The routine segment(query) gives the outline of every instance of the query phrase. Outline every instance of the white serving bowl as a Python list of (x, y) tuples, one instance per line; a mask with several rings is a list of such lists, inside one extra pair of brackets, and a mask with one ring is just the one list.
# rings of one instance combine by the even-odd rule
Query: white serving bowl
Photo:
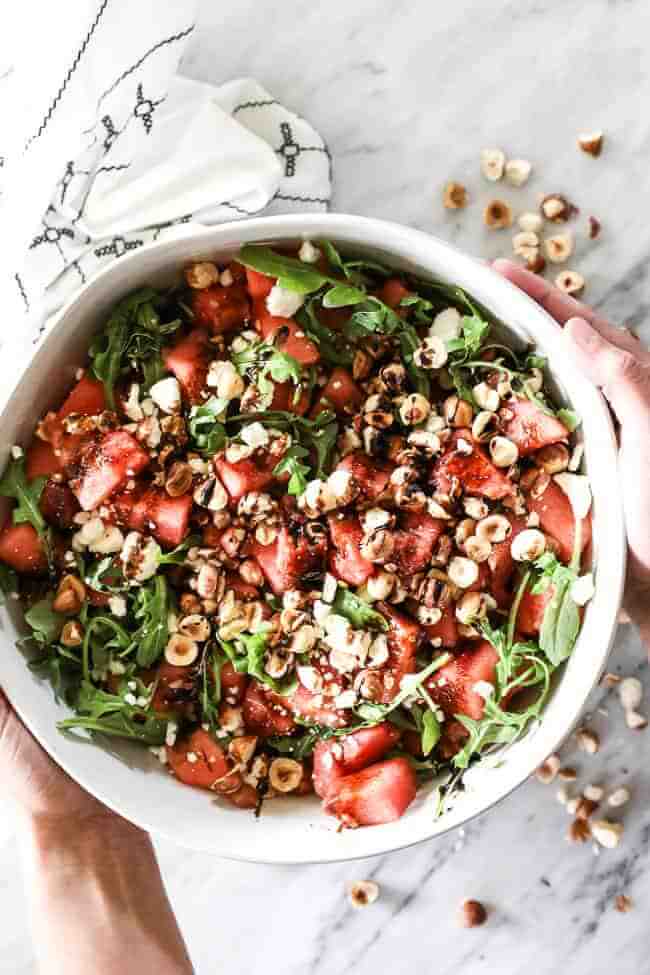
[(56, 722), (69, 715), (66, 706), (56, 702), (49, 684), (32, 674), (14, 640), (24, 631), (19, 608), (14, 603), (1, 609), (0, 626), (1, 651), (0, 680), (21, 718), (54, 759), (90, 793), (139, 826), (188, 847), (238, 859), (275, 863), (327, 862), (386, 853), (439, 835), (490, 808), (526, 779), (571, 731), (586, 699), (603, 670), (614, 635), (625, 574), (625, 545), (614, 433), (607, 407), (598, 392), (576, 369), (563, 349), (557, 326), (541, 308), (490, 269), (438, 239), (400, 225), (353, 215), (284, 215), (229, 224), (148, 247), (118, 261), (101, 273), (66, 307), (17, 384), (0, 419), (1, 466), (6, 462), (11, 444), (29, 442), (36, 420), (46, 409), (56, 405), (85, 357), (90, 338), (103, 324), (109, 310), (119, 298), (140, 285), (168, 283), (190, 259), (230, 259), (242, 243), (327, 238), (346, 251), (353, 251), (425, 277), (439, 278), (462, 287), (508, 327), (512, 339), (532, 341), (547, 358), (559, 391), (582, 417), (586, 460), (594, 497), (594, 550), (597, 564), (595, 596), (586, 610), (583, 626), (574, 651), (538, 725), (525, 738), (503, 753), (498, 767), (471, 775), (472, 785), (453, 809), (436, 822), (432, 797), (423, 791), (398, 823), (338, 833), (336, 820), (323, 814), (315, 798), (268, 802), (259, 820), (214, 798), (209, 792), (184, 787), (167, 774), (146, 749), (113, 738), (92, 743), (57, 732)]

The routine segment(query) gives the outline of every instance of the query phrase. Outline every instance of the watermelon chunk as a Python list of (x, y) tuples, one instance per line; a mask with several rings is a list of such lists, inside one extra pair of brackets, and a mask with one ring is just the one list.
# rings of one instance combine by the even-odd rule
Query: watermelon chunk
[(329, 562), (330, 571), (338, 578), (354, 586), (362, 585), (375, 571), (374, 564), (363, 557), (360, 550), (363, 533), (359, 520), (353, 516), (342, 516), (334, 514), (328, 516), (328, 522), (331, 540), (335, 551), (330, 551)]
[[(541, 528), (557, 542), (558, 554), (562, 561), (569, 562), (573, 551), (575, 536), (575, 519), (569, 498), (559, 485), (552, 478), (541, 496), (537, 497), (530, 493), (527, 498), (527, 503), (530, 510), (536, 512), (539, 516)], [(581, 522), (581, 548), (583, 552), (591, 540), (591, 513)]]
[(489, 590), (501, 608), (507, 608), (511, 602), (512, 596), (510, 585), (515, 569), (515, 563), (512, 557), (511, 550), (512, 542), (521, 531), (525, 530), (526, 524), (524, 520), (510, 515), (508, 519), (511, 525), (511, 533), (505, 540), (494, 544), (488, 562), (491, 579)]
[(275, 279), (250, 268), (245, 269), (249, 295), (254, 299), (264, 299), (270, 292), (275, 283)]
[(332, 740), (322, 740), (317, 743), (314, 751), (313, 768), (314, 789), (321, 798), (325, 798), (336, 790), (343, 776), (359, 771), (381, 758), (399, 741), (400, 735), (395, 726), (387, 721), (374, 726), (356, 731)]
[(295, 726), (292, 715), (284, 698), (272, 691), (262, 687), (258, 682), (252, 681), (248, 684), (245, 694), (243, 705), (243, 716), (247, 732), (264, 737), (275, 735), (286, 735), (291, 733)]
[(96, 415), (106, 410), (106, 403), (104, 386), (101, 381), (93, 377), (86, 372), (73, 388), (58, 411), (58, 419), (63, 419), (73, 413), (84, 415)]
[(538, 594), (534, 594), (528, 590), (523, 595), (520, 603), (517, 618), (517, 630), (525, 636), (536, 636), (540, 633), (546, 607), (552, 598), (556, 588), (551, 583), (544, 591)]
[(528, 455), (545, 446), (567, 441), (569, 434), (567, 427), (557, 418), (544, 412), (529, 399), (517, 398), (510, 401), (501, 411), (504, 435), (514, 442), (517, 446), (521, 456)]
[(409, 297), (412, 293), (399, 278), (388, 278), (383, 284), (377, 293), (377, 297), (391, 308), (395, 310), (399, 308), (401, 302), (404, 298)]
[(458, 629), (454, 603), (450, 604), (442, 610), (442, 615), (440, 620), (436, 624), (424, 625), (423, 628), (428, 640), (441, 640), (440, 646), (447, 648), (452, 648), (456, 646), (458, 642)]
[(476, 720), (482, 717), (485, 704), (484, 698), (473, 689), (478, 682), (483, 681), (494, 684), (496, 676), (496, 665), (498, 661), (498, 653), (492, 645), (486, 641), (480, 641), (472, 648), (465, 649), (452, 660), (428, 678), (425, 684), (433, 699), (450, 718), (459, 713)]
[(197, 328), (192, 331), (173, 346), (164, 348), (161, 353), (165, 367), (175, 375), (187, 399), (192, 403), (202, 402), (201, 392), (204, 390), (211, 356), (208, 341), (208, 334), (205, 329)]
[(180, 544), (189, 532), (189, 524), (193, 498), (188, 494), (172, 498), (163, 491), (152, 488), (143, 493), (131, 492), (124, 493), (115, 499), (114, 505), (119, 521), (131, 530), (143, 532), (151, 532), (161, 544), (172, 548)]
[(405, 575), (414, 574), (426, 568), (430, 563), (436, 543), (444, 528), (444, 522), (424, 512), (403, 512), (400, 517), (398, 530), (394, 533), (395, 547), (391, 560), (397, 564), (399, 573)]
[(333, 698), (325, 697), (322, 693), (316, 694), (299, 684), (297, 688), (287, 701), (294, 715), (320, 725), (333, 728), (345, 727), (347, 720), (345, 712), (335, 707)]
[(44, 571), (47, 567), (47, 558), (41, 541), (36, 531), (30, 523), (13, 524), (10, 520), (0, 532), (0, 560), (20, 573), (30, 574)]
[(231, 499), (235, 502), (248, 492), (256, 492), (263, 491), (273, 480), (273, 471), (281, 457), (258, 451), (252, 456), (236, 462), (228, 462), (223, 455), (215, 459), (215, 465), (219, 476)]
[(68, 485), (49, 479), (44, 485), (39, 502), (40, 510), (48, 523), (62, 530), (73, 528), (74, 517), (80, 509), (76, 498)]
[(306, 389), (302, 390), (296, 402), (295, 397), (296, 387), (294, 383), (289, 381), (281, 383), (274, 384), (273, 398), (271, 403), (269, 409), (290, 412), (300, 415), (304, 415), (308, 411), (310, 400), (310, 395)]
[(136, 475), (148, 464), (149, 459), (148, 455), (131, 435), (122, 429), (107, 434), (97, 443), (93, 444), (86, 450), (81, 458), (79, 476), (72, 482), (72, 489), (83, 510), (88, 511), (92, 510), (102, 503), (124, 484), (127, 479)]
[(214, 334), (222, 334), (242, 328), (250, 318), (251, 308), (246, 289), (243, 285), (234, 284), (228, 287), (214, 285), (204, 289), (192, 291), (192, 308), (194, 312), (196, 325), (207, 328)]
[(263, 339), (273, 341), (279, 350), (297, 360), (301, 365), (308, 366), (313, 365), (320, 361), (320, 352), (317, 345), (307, 337), (303, 330), (293, 319), (280, 317), (269, 314), (264, 300), (256, 300), (254, 304), (254, 312), (256, 324)]
[[(483, 496), (495, 500), (514, 494), (514, 487), (504, 472), (493, 464), (484, 449), (477, 444), (472, 444), (472, 454), (460, 453), (452, 440), (452, 445), (435, 463), (432, 473), (432, 482), (435, 488), (445, 494), (449, 494), (455, 480), (459, 481), (466, 494)], [(464, 439), (471, 443), (471, 435), (469, 431)]]
[(371, 457), (362, 451), (354, 451), (343, 458), (338, 464), (336, 469), (350, 472), (359, 486), (361, 499), (365, 501), (374, 501), (386, 490), (391, 474), (395, 466), (392, 462)]
[(60, 459), (56, 454), (51, 444), (36, 437), (29, 446), (26, 452), (26, 474), (28, 481), (40, 476), (49, 476), (52, 474), (63, 472), (63, 465)]
[(363, 400), (363, 395), (348, 371), (341, 367), (335, 367), (329, 378), (310, 414), (315, 417), (321, 412), (328, 409), (332, 410), (338, 414), (352, 415), (357, 412)]
[(291, 532), (287, 526), (283, 525), (271, 545), (262, 545), (255, 539), (251, 546), (251, 553), (258, 563), (268, 583), (277, 596), (291, 589), (309, 587), (309, 575), (323, 572), (328, 540), (322, 535), (315, 541), (308, 539), (301, 530)]
[[(389, 658), (384, 668), (384, 687), (381, 703), (390, 703), (399, 691), (402, 678), (406, 675), (416, 671), (416, 655), (424, 634), (419, 624), (413, 619), (384, 602), (379, 602), (376, 609), (387, 618), (389, 624), (388, 641)], [(386, 682), (386, 675), (390, 675), (393, 680)]]
[(395, 821), (402, 816), (415, 797), (417, 786), (415, 773), (407, 759), (401, 757), (374, 764), (359, 772), (344, 777), (336, 791), (324, 801), (324, 810), (328, 813), (336, 816), (345, 824), (351, 826), (365, 826), (378, 825)]

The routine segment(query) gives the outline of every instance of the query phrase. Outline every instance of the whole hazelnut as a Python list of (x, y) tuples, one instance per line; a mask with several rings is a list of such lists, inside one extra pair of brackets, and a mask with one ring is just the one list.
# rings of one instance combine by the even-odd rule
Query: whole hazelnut
[(463, 927), (472, 928), (484, 924), (487, 919), (487, 912), (483, 904), (476, 900), (468, 899), (463, 902), (461, 909), (461, 913), (460, 920)]
[(443, 191), (443, 204), (446, 209), (460, 209), (466, 207), (468, 200), (468, 194), (465, 186), (458, 182), (450, 181), (445, 184)]
[(496, 199), (489, 202), (484, 211), (484, 223), (490, 229), (495, 230), (509, 228), (512, 224), (512, 211), (508, 203), (502, 200)]

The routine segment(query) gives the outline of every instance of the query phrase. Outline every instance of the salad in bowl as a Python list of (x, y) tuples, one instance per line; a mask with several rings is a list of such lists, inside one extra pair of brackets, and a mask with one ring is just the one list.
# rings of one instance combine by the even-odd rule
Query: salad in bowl
[(116, 736), (148, 747), (179, 783), (207, 790), (222, 803), (260, 814), (271, 799), (318, 794), (325, 811), (350, 828), (399, 820), (423, 783), (435, 781), (439, 811), (478, 757), (517, 740), (541, 716), (556, 671), (571, 655), (591, 595), (591, 491), (583, 468), (578, 415), (559, 405), (546, 383), (544, 359), (532, 347), (504, 343), (486, 310), (461, 288), (406, 273), (316, 238), (291, 247), (244, 244), (232, 260), (187, 263), (174, 287), (141, 287), (115, 303), (65, 398), (37, 420), (31, 441), (13, 447), (0, 490), (14, 505), (0, 533), (1, 586), (23, 605), (31, 665), (75, 712), (58, 723), (63, 735)]

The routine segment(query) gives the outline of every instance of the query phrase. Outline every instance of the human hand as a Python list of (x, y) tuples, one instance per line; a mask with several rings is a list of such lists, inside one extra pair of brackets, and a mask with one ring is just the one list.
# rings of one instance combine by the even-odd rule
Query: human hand
[(614, 326), (588, 306), (567, 295), (540, 277), (507, 260), (496, 260), (493, 265), (494, 269), (533, 298), (561, 325), (571, 354), (587, 377), (602, 390), (620, 425), (619, 431), (621, 487), (625, 515), (629, 553), (627, 582), (624, 598), (624, 607), (630, 618), (639, 626), (643, 640), (650, 653), (650, 353), (629, 330)]
[(79, 824), (81, 820), (112, 815), (109, 810), (83, 790), (50, 758), (23, 725), (0, 689), (0, 789), (14, 801), (20, 813), (44, 821), (49, 820), (54, 824), (62, 819)]

